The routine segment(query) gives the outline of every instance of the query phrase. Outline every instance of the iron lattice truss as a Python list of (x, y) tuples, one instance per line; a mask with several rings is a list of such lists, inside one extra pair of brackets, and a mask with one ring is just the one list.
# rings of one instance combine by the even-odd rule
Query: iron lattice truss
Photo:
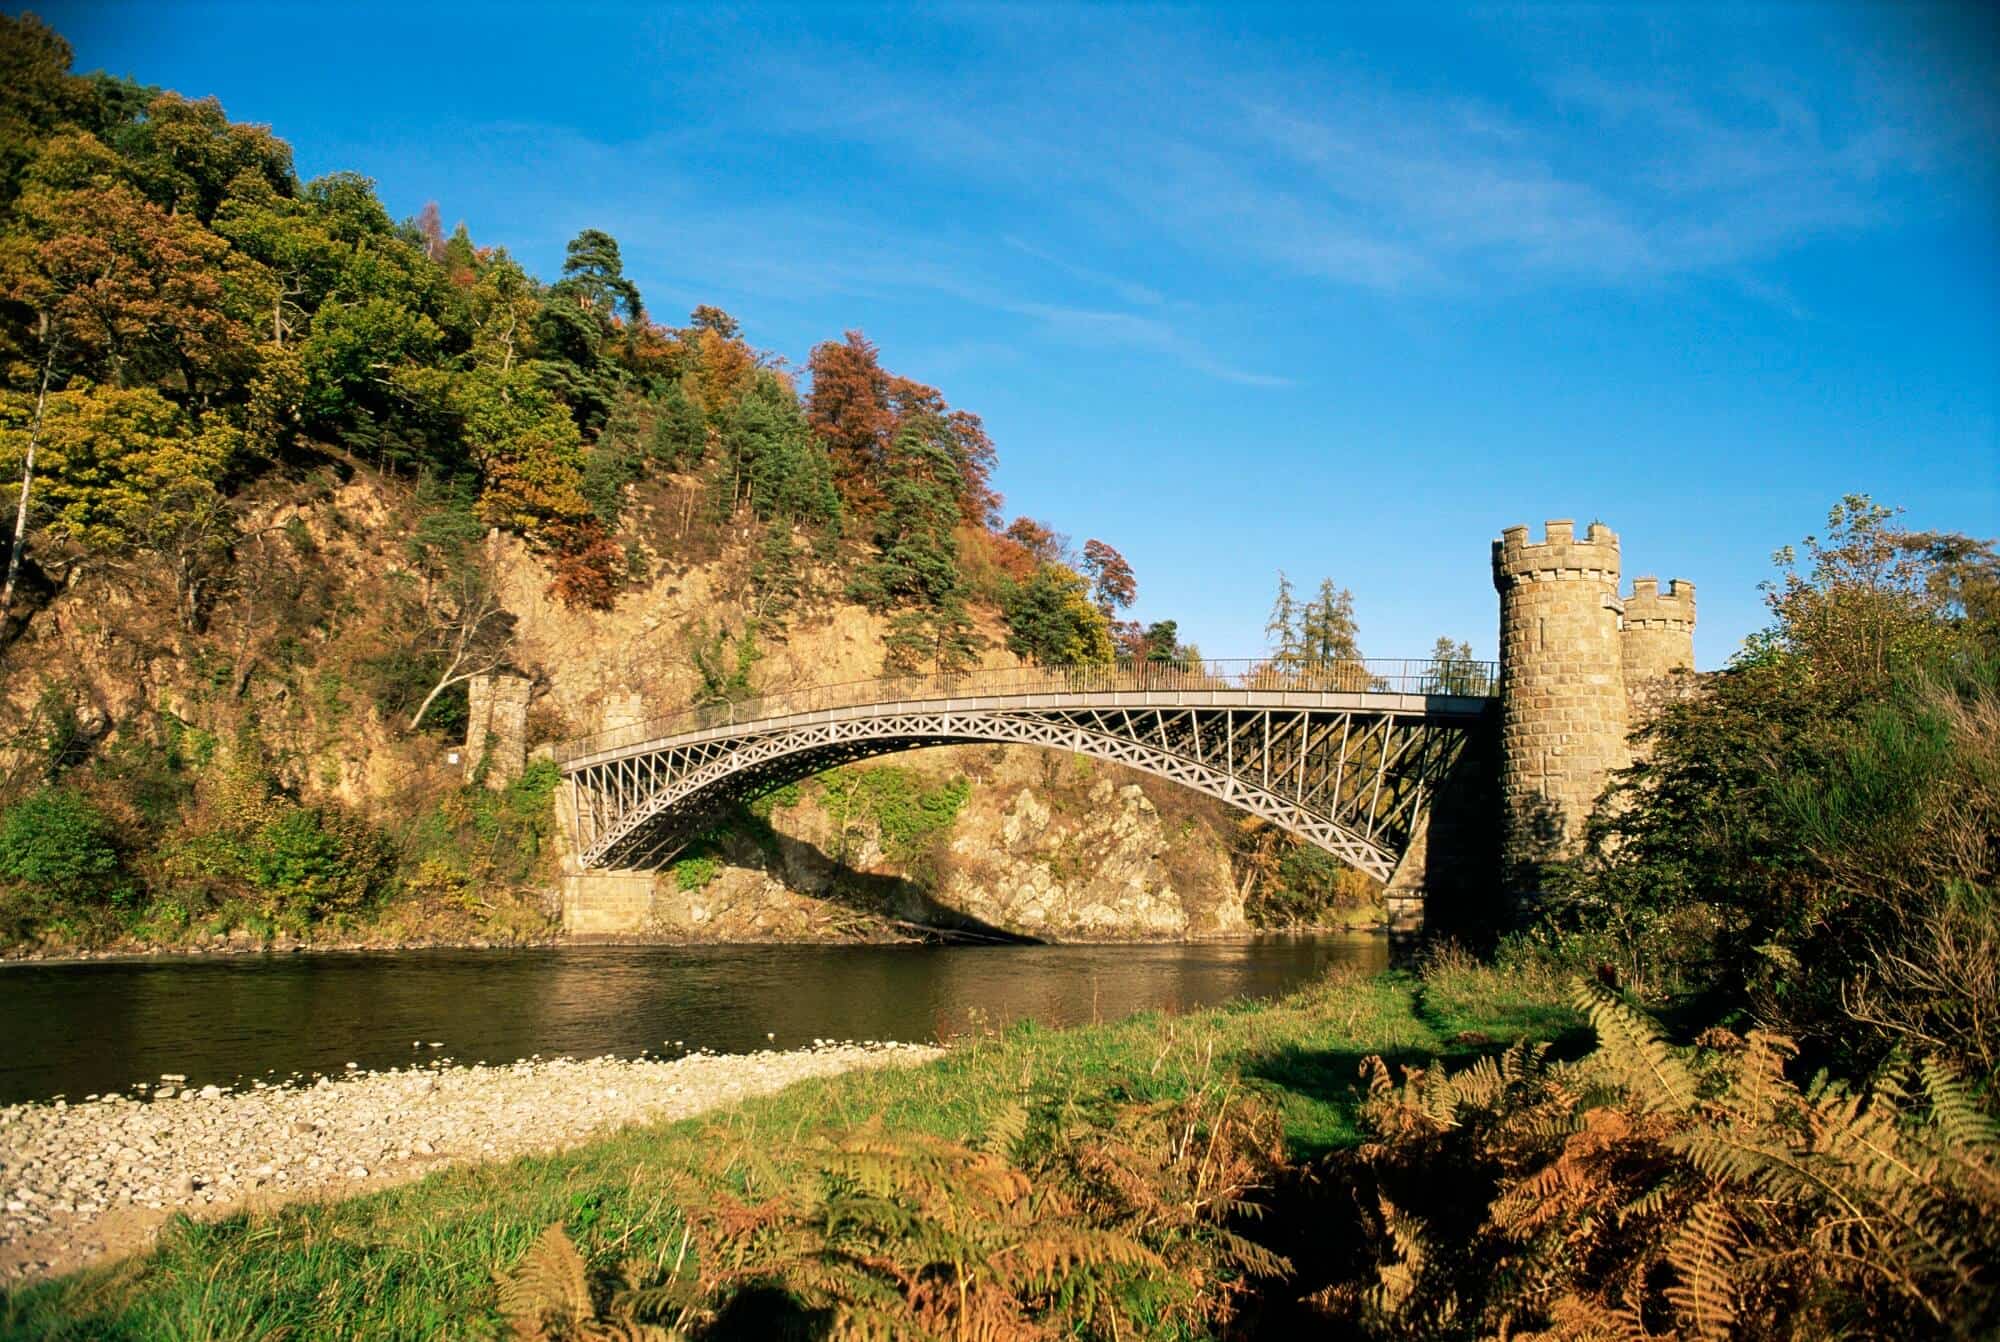
[(665, 862), (739, 803), (842, 763), (934, 745), (998, 742), (1064, 750), (1124, 764), (1193, 788), (1273, 823), (1378, 879), (1389, 879), (1428, 805), (1430, 795), (1461, 755), (1488, 702), (1482, 698), (1390, 694), (1271, 695), (1291, 703), (1212, 705), (1128, 702), (1051, 704), (1049, 696), (932, 707), (892, 703), (698, 731), (577, 759), (566, 764), (577, 851), (585, 868), (650, 868)]

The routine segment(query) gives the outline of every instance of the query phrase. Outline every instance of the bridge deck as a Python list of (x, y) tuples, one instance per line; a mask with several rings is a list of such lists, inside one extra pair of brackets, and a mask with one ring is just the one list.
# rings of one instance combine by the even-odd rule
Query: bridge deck
[(904, 698), (771, 715), (738, 717), (733, 711), (723, 721), (663, 735), (644, 734), (644, 726), (607, 734), (616, 740), (591, 739), (584, 749), (563, 759), (564, 773), (651, 751), (804, 726), (926, 711), (963, 713), (1037, 709), (1222, 708), (1351, 711), (1377, 715), (1471, 720), (1482, 717), (1494, 701), (1484, 696), (1393, 692), (1242, 688), (1177, 688), (927, 696)]
[(1450, 717), (1476, 716), (1490, 700), (1497, 682), (1497, 667), (1489, 662), (1380, 659), (1280, 664), (1267, 659), (1132, 662), (1120, 665), (1000, 667), (812, 686), (781, 691), (743, 702), (712, 704), (564, 742), (555, 753), (567, 772), (663, 742), (694, 739), (717, 729), (740, 735), (752, 725), (844, 720), (848, 712), (908, 711), (911, 707), (1034, 707), (1170, 707), (1345, 708)]

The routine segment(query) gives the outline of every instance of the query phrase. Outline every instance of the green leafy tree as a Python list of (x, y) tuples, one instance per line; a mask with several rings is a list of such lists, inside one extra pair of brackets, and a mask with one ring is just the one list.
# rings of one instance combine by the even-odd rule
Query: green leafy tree
[(1008, 650), (1044, 665), (1104, 664), (1112, 660), (1114, 653), (1109, 621), (1102, 608), (1091, 599), (1090, 585), (1083, 576), (1063, 565), (1051, 563), (1041, 565), (1026, 582), (1009, 583), (1002, 593), (1002, 610), (1008, 626)]
[(1297, 669), (1305, 660), (1300, 607), (1288, 576), (1280, 569), (1276, 594), (1266, 622), (1265, 629), (1270, 661), (1280, 669)]
[(448, 397), (460, 419), (464, 440), (484, 479), (478, 512), (484, 522), (532, 536), (546, 527), (579, 522), (592, 512), (584, 494), (582, 438), (566, 406), (525, 368), (507, 372), (492, 368), (479, 368), (454, 379)]
[(656, 414), (647, 441), (649, 456), (670, 470), (687, 469), (699, 464), (707, 452), (708, 436), (706, 421), (699, 404), (687, 395), (677, 380), (668, 383), (656, 400)]
[(643, 306), (637, 286), (624, 274), (618, 242), (608, 234), (598, 229), (585, 229), (569, 242), (563, 267), (563, 277), (553, 288), (557, 294), (575, 298), (581, 305), (608, 318), (615, 314), (634, 324), (644, 320)]
[(0, 208), (14, 199), (22, 173), (39, 152), (47, 137), (64, 124), (87, 124), (93, 105), (88, 82), (69, 74), (73, 53), (67, 42), (34, 14), (0, 14), (0, 85), (7, 93), (0, 101)]
[[(1761, 1019), (1796, 1034), (1821, 1063), (1867, 1064), (1895, 1041), (1961, 1039), (1976, 1028), (2000, 1040), (2000, 943), (1983, 913), (2000, 881), (1991, 834), (2000, 831), (2000, 796), (1991, 782), (2000, 753), (2000, 688), (1992, 684), (1999, 647), (1981, 646), (1962, 613), (1938, 596), (1953, 586), (1929, 570), (1930, 556), (1982, 551), (1982, 545), (1918, 544), (1864, 499), (1847, 499), (1835, 510), (1827, 538), (1806, 542), (1813, 562), (1803, 571), (1781, 551), (1782, 576), (1767, 589), (1774, 621), (1726, 671), (1707, 679), (1700, 694), (1669, 706), (1639, 734), (1640, 761), (1620, 775), (1590, 821), (1588, 853), (1555, 881), (1537, 933), (1653, 992), (1708, 991), (1751, 1005)], [(1950, 984), (1920, 988), (1929, 966), (1950, 966)], [(1965, 1018), (1944, 1022), (1917, 1003), (1948, 1004)]]
[(308, 917), (355, 909), (380, 892), (390, 874), (392, 854), (384, 836), (357, 817), (333, 807), (287, 807), (258, 827), (251, 846), (250, 866), (253, 883), (269, 897), (277, 911)]
[[(70, 560), (172, 546), (181, 527), (212, 517), (221, 504), (217, 488), (241, 449), (242, 433), (215, 420), (197, 432), (185, 411), (153, 390), (83, 386), (77, 390), (49, 394), (39, 428), (35, 493), (30, 517), (40, 535)], [(0, 397), (0, 473), (19, 474), (35, 424), (32, 398)]]
[(1344, 589), (1337, 589), (1329, 578), (1323, 579), (1314, 597), (1305, 603), (1299, 612), (1297, 641), (1299, 656), (1308, 664), (1327, 666), (1356, 663), (1361, 657), (1351, 591)]
[(120, 140), (123, 154), (148, 197), (172, 213), (210, 223), (228, 197), (247, 194), (290, 196), (297, 191), (290, 148), (263, 126), (230, 122), (215, 97), (190, 100), (168, 91), (152, 98), (143, 115)]
[(1160, 620), (1147, 625), (1141, 635), (1140, 648), (1141, 660), (1156, 663), (1171, 662), (1184, 659), (1189, 655), (1179, 639), (1177, 620)]
[(1964, 610), (1955, 604), (1950, 575), (1976, 571), (1976, 558), (1983, 555), (1989, 576), (1993, 565), (1992, 543), (1913, 535), (1895, 521), (1899, 511), (1877, 505), (1866, 495), (1848, 495), (1829, 512), (1826, 537), (1808, 536), (1804, 542), (1806, 569), (1800, 570), (1798, 552), (1788, 545), (1773, 556), (1782, 573), (1763, 587), (1775, 622), (1758, 643), (1791, 655), (1795, 667), (1838, 694), (1880, 686), (1893, 672), (1932, 662), (1954, 642)]

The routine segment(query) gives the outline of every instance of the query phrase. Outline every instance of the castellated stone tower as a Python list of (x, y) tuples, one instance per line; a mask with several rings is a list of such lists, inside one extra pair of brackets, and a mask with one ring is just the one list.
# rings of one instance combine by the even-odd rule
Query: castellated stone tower
[(1620, 625), (1620, 552), (1617, 534), (1595, 522), (1579, 540), (1572, 520), (1551, 520), (1541, 543), (1531, 542), (1526, 526), (1509, 527), (1492, 546), (1493, 578), (1500, 595), (1501, 716), (1500, 775), (1503, 809), (1503, 878), (1511, 891), (1537, 889), (1540, 863), (1572, 852), (1583, 822), (1611, 772), (1628, 763), (1624, 648)]
[(1694, 669), (1693, 634), (1696, 620), (1694, 584), (1677, 578), (1670, 582), (1667, 593), (1661, 593), (1656, 578), (1635, 578), (1632, 592), (1623, 602), (1622, 657), (1623, 675), (1628, 701), (1628, 722), (1635, 726), (1654, 709), (1663, 696), (1661, 682), (1669, 680), (1674, 672)]

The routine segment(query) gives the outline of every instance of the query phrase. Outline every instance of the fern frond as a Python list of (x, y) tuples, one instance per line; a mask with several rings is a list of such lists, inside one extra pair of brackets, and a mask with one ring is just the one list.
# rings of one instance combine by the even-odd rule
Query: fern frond
[(986, 1130), (976, 1144), (979, 1149), (989, 1154), (1003, 1158), (1011, 1158), (1019, 1152), (1024, 1142), (1029, 1125), (1030, 1111), (1026, 1101), (1016, 1100), (1006, 1106), (989, 1120)]
[(1651, 1020), (1631, 1008), (1602, 984), (1578, 978), (1571, 981), (1572, 1000), (1589, 1019), (1600, 1040), (1596, 1057), (1611, 1069), (1648, 1111), (1660, 1109), (1686, 1113), (1696, 1101), (1696, 1086), (1691, 1072), (1656, 1030)]
[(1668, 1245), (1667, 1257), (1680, 1280), (1667, 1288), (1666, 1294), (1698, 1342), (1728, 1342), (1738, 1317), (1738, 1302), (1731, 1269), (1741, 1240), (1735, 1221), (1721, 1200), (1708, 1198), (1696, 1206), (1682, 1229)]
[(548, 1226), (511, 1270), (495, 1274), (499, 1305), (518, 1335), (525, 1338), (560, 1337), (595, 1317), (584, 1262), (559, 1222)]

